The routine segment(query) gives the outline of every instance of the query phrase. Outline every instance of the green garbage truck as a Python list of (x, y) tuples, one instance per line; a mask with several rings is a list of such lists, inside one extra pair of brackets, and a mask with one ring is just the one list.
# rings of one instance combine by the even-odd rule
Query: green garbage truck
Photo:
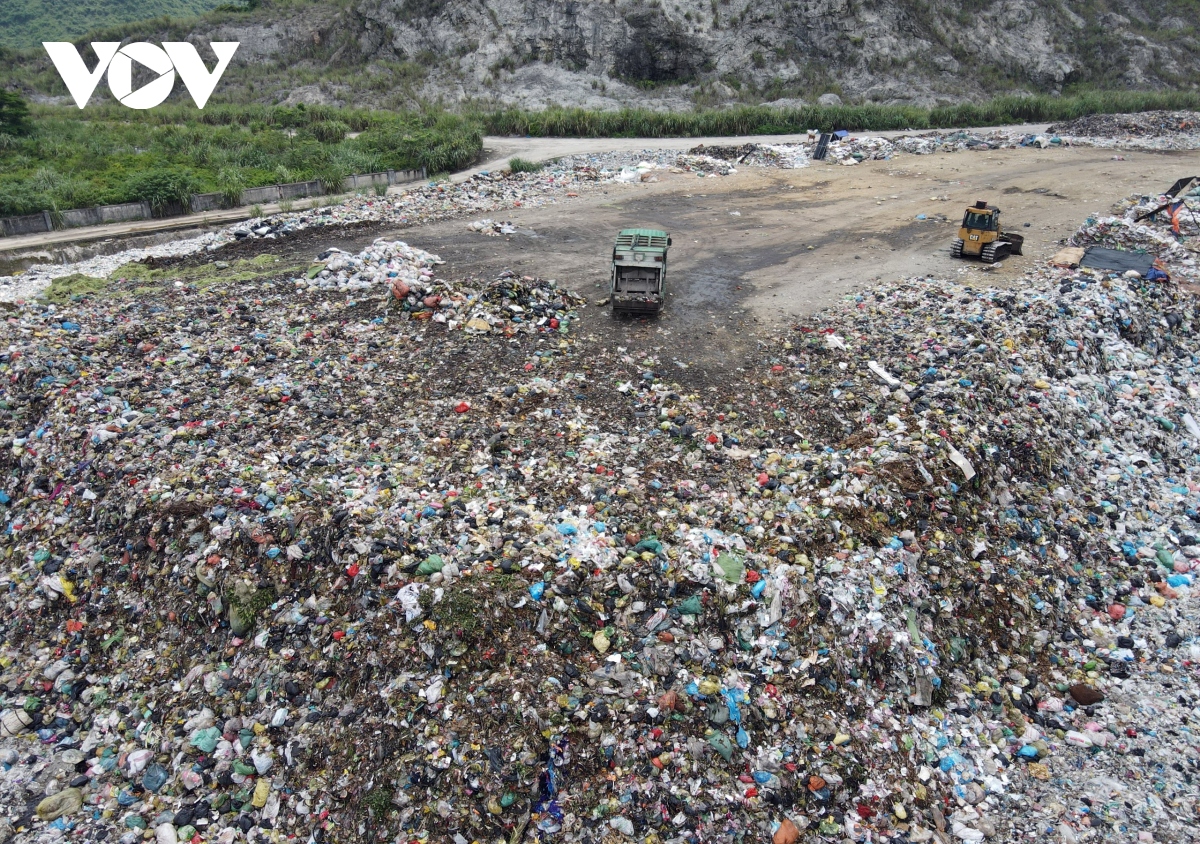
[(666, 231), (650, 229), (626, 229), (619, 232), (613, 249), (610, 300), (614, 313), (655, 314), (663, 309), (668, 247), (672, 244), (670, 236)]

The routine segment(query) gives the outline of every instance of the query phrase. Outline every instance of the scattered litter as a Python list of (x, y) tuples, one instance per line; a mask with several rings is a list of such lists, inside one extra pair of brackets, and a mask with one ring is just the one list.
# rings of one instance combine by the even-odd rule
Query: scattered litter
[(514, 224), (506, 221), (502, 222), (489, 219), (483, 219), (469, 224), (467, 229), (489, 236), (498, 236), (516, 233), (516, 228)]

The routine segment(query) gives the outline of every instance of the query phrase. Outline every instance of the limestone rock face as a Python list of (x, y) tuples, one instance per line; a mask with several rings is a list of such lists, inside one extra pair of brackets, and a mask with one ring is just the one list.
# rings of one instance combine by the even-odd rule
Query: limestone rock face
[[(1200, 77), (1200, 44), (1179, 34), (1178, 21), (1142, 2), (1112, 2), (1096, 13), (1045, 0), (998, 0), (989, 4), (964, 4), (955, 0), (881, 2), (877, 0), (801, 0), (756, 4), (743, 0), (665, 0), (658, 2), (551, 0), (363, 0), (346, 13), (340, 25), (356, 33), (363, 56), (412, 59), (425, 53), (454, 59), (457, 86), (433, 73), (428, 93), (452, 91), (528, 106), (554, 100), (549, 90), (526, 91), (521, 81), (532, 67), (563, 77), (562, 105), (587, 100), (592, 80), (605, 83), (604, 99), (612, 100), (689, 98), (717, 82), (735, 80), (738, 88), (776, 91), (765, 100), (802, 97), (811, 102), (826, 93), (889, 102), (929, 103), (962, 100), (1001, 90), (1051, 93), (1073, 82), (1166, 87), (1177, 74)], [(585, 85), (567, 83), (568, 76), (584, 77)], [(1161, 41), (1151, 40), (1144, 32), (1164, 33)]]
[[(1200, 44), (1187, 22), (1158, 4), (1121, 0), (1091, 6), (1046, 0), (998, 0), (985, 4), (948, 0), (796, 0), (766, 3), (736, 0), (359, 0), (343, 8), (265, 9), (258, 15), (226, 20), (193, 40), (240, 40), (239, 61), (260, 62), (278, 68), (277, 90), (261, 82), (255, 93), (274, 101), (401, 106), (404, 100), (476, 101), (485, 105), (677, 108), (738, 102), (812, 103), (830, 93), (844, 100), (928, 105), (978, 99), (1003, 93), (1054, 93), (1076, 84), (1108, 88), (1191, 88), (1200, 82)], [(308, 80), (287, 83), (292, 71), (310, 71)]]

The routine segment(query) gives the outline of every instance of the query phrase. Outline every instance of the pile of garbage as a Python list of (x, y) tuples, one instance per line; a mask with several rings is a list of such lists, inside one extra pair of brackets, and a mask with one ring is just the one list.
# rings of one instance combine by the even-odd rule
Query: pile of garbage
[(399, 310), (401, 318), (444, 324), (448, 330), (464, 329), (473, 332), (496, 332), (506, 335), (552, 331), (564, 335), (578, 315), (573, 309), (584, 300), (570, 292), (559, 288), (557, 282), (503, 271), (497, 278), (481, 284), (472, 279), (451, 282), (435, 278), (435, 267), (443, 263), (437, 256), (409, 246), (404, 242), (379, 239), (356, 256), (334, 248), (319, 255), (306, 277), (291, 279), (297, 290), (335, 290), (342, 293), (390, 293), (389, 310)]
[(1049, 131), (1057, 133), (1077, 144), (1102, 148), (1160, 150), (1190, 150), (1200, 148), (1200, 113), (1189, 111), (1154, 111), (1141, 113), (1110, 115), (1092, 115), (1052, 127)]
[(516, 226), (510, 221), (495, 221), (490, 218), (471, 222), (468, 226), (469, 230), (480, 233), (486, 236), (498, 236), (512, 234), (516, 232)]
[[(917, 155), (966, 151), (987, 151), (1027, 147), (1056, 148), (1074, 145), (1129, 149), (1200, 149), (1200, 125), (1194, 112), (1153, 112), (1145, 114), (1095, 116), (1051, 127), (1041, 134), (1003, 128), (982, 132), (966, 130), (941, 130), (884, 137), (835, 132), (828, 144), (824, 162), (849, 165), (871, 160), (889, 160), (898, 153)], [(750, 166), (793, 168), (807, 166), (818, 144), (817, 133), (811, 133), (807, 140), (785, 144), (765, 144), (749, 143), (738, 146), (697, 146), (689, 154), (702, 154)]]
[(748, 143), (735, 147), (699, 145), (688, 151), (688, 155), (702, 155), (736, 164), (744, 163), (748, 166), (787, 169), (798, 169), (809, 165), (812, 144), (798, 143), (775, 144), (755, 143)]
[(727, 176), (737, 172), (736, 168), (727, 160), (712, 155), (681, 153), (676, 160), (675, 168), (684, 172), (693, 172), (700, 176)]
[(614, 173), (606, 168), (602, 172), (613, 181), (620, 183), (651, 182), (657, 181), (656, 170), (663, 169), (663, 165), (653, 161), (641, 160), (635, 165), (627, 165), (620, 168), (619, 172)]
[(1088, 115), (1069, 122), (1055, 125), (1049, 128), (1048, 132), (1059, 135), (1084, 138), (1105, 138), (1124, 139), (1132, 137), (1157, 137), (1200, 133), (1200, 112), (1188, 111), (1150, 111), (1137, 113)]
[(702, 143), (688, 150), (686, 154), (694, 156), (705, 156), (735, 163), (741, 163), (754, 153), (758, 152), (762, 145), (751, 142), (735, 146), (729, 145), (706, 145)]
[(1154, 225), (1170, 221), (1176, 208), (1179, 209), (1178, 218), (1180, 235), (1185, 238), (1200, 236), (1200, 185), (1188, 191), (1181, 191), (1178, 196), (1165, 194), (1154, 196), (1143, 195), (1130, 197), (1125, 201), (1122, 217), (1129, 222), (1136, 222), (1147, 219)]
[(1068, 240), (1071, 246), (1095, 246), (1132, 251), (1141, 251), (1163, 258), (1187, 259), (1189, 252), (1169, 231), (1165, 231), (1151, 223), (1137, 223), (1132, 216), (1120, 217), (1111, 216), (1090, 219)]
[[(840, 164), (856, 164), (866, 160), (888, 160), (898, 153), (921, 155), (969, 150), (993, 150), (1032, 145), (1057, 146), (1063, 143), (1062, 139), (1001, 130), (985, 134), (956, 130), (948, 132), (936, 132), (890, 137), (837, 133), (829, 140), (824, 162)], [(690, 150), (688, 154), (701, 154), (751, 166), (793, 169), (809, 166), (819, 142), (818, 133), (811, 133), (807, 140), (784, 144), (748, 143), (737, 147), (699, 146)]]
[[(880, 286), (763, 343), (762, 361), (713, 389), (672, 381), (659, 358), (571, 331), (588, 312), (554, 283), (508, 275), (485, 284), (438, 279), (436, 256), (382, 240), (355, 256), (329, 249), (305, 276), (82, 298), (62, 308), (26, 302), (6, 312), (0, 343), (0, 520), (0, 833), (13, 840), (212, 841), (658, 841), (845, 839), (871, 841), (1186, 840), (1200, 819), (1191, 722), (1200, 712), (1195, 578), (1200, 570), (1200, 387), (1196, 300), (1177, 286), (1198, 276), (1192, 253), (1164, 252), (1169, 283), (1099, 271), (1037, 268), (1015, 289), (979, 289), (926, 277)], [(1158, 247), (1162, 223), (1129, 228), (1130, 246)]]

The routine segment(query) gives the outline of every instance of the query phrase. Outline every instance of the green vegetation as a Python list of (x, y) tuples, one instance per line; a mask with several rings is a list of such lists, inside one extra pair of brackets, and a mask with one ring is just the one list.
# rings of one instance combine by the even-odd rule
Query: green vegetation
[(861, 131), (914, 130), (1064, 121), (1091, 114), (1135, 112), (1162, 109), (1200, 109), (1200, 92), (1188, 91), (1156, 92), (1119, 91), (1063, 96), (1002, 97), (981, 103), (971, 103), (927, 109), (915, 107), (872, 105), (816, 106), (788, 109), (748, 106), (686, 112), (658, 112), (640, 108), (601, 113), (582, 109), (550, 109), (539, 113), (512, 109), (476, 115), (489, 134), (549, 137), (689, 137), (797, 133), (809, 129)]
[[(477, 121), (437, 111), (399, 113), (318, 107), (212, 106), (202, 112), (183, 106), (166, 106), (141, 114), (137, 123), (130, 123), (128, 111), (119, 106), (98, 105), (81, 112), (71, 107), (34, 107), (26, 135), (0, 133), (0, 216), (63, 210), (117, 202), (148, 201), (158, 214), (188, 202), (192, 193), (219, 192), (227, 204), (234, 204), (244, 188), (319, 178), (331, 192), (340, 190), (342, 179), (349, 174), (424, 167), (429, 173), (459, 170), (474, 162), (483, 147)], [(362, 133), (354, 139), (345, 138), (350, 131)]]
[(15, 138), (17, 136), (27, 134), (31, 128), (28, 117), (28, 106), (22, 97), (14, 92), (0, 90), (0, 134)]
[(518, 157), (514, 157), (509, 160), (508, 164), (509, 168), (512, 173), (531, 173), (540, 171), (543, 166), (540, 162), (536, 162)]
[[(193, 17), (216, 8), (223, 0), (4, 0), (0, 5), (0, 46), (12, 48), (38, 48), (43, 41), (71, 41), (95, 30), (163, 16), (177, 17)], [(245, 3), (231, 2), (230, 7), (244, 7)]]
[(85, 296), (103, 292), (107, 286), (107, 280), (90, 277), (76, 273), (54, 279), (48, 288), (43, 291), (40, 296), (44, 301), (62, 305), (72, 300)]
[(177, 281), (203, 289), (219, 283), (249, 282), (274, 277), (282, 274), (302, 272), (308, 265), (307, 260), (287, 260), (265, 253), (251, 258), (234, 260), (222, 267), (217, 267), (215, 262), (175, 265), (156, 269), (142, 263), (130, 263), (117, 268), (108, 279), (99, 279), (77, 274), (56, 278), (40, 296), (44, 301), (61, 304), (87, 296), (123, 296), (155, 291), (164, 285), (170, 285)]

